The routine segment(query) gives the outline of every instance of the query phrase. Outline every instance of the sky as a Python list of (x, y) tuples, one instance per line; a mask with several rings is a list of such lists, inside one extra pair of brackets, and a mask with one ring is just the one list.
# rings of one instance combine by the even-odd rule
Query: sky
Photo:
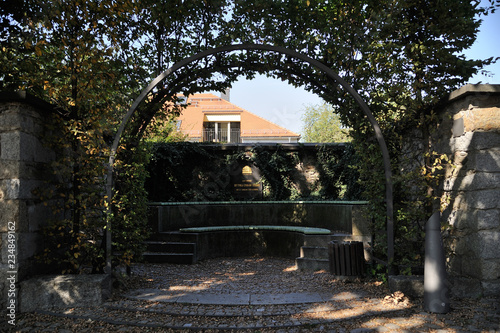
[[(251, 80), (246, 80), (242, 78), (233, 84), (230, 93), (230, 102), (292, 131), (302, 135), (302, 117), (306, 106), (322, 104), (323, 100), (317, 96), (300, 88), (295, 88), (287, 83), (279, 80), (268, 78), (262, 74)], [(464, 53), (469, 59), (484, 59), (490, 57), (500, 57), (500, 10), (483, 18), (483, 22), (474, 45)], [(500, 84), (500, 61), (496, 64), (485, 68), (493, 73), (492, 78), (480, 74), (473, 77), (468, 83), (481, 83)]]

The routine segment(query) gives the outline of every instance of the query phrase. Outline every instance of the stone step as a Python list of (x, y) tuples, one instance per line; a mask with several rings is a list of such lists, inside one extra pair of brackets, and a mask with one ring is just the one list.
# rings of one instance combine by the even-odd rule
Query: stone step
[(304, 235), (304, 246), (313, 247), (328, 247), (328, 243), (331, 239), (331, 235)]
[(147, 241), (143, 243), (146, 244), (148, 252), (157, 252), (178, 253), (196, 253), (196, 243), (176, 242), (152, 241)]
[(188, 264), (188, 265), (196, 263), (196, 257), (194, 253), (177, 253), (155, 252), (143, 252), (143, 257), (146, 262), (153, 263), (163, 263), (184, 264)]
[(300, 257), (310, 258), (323, 259), (327, 259), (328, 257), (328, 249), (329, 248), (325, 247), (324, 247), (302, 246), (300, 250)]
[(160, 301), (151, 302), (143, 301), (134, 303), (128, 300), (120, 303), (110, 302), (103, 305), (104, 311), (95, 311), (95, 307), (76, 307), (70, 310), (64, 309), (50, 309), (42, 312), (44, 317), (54, 320), (61, 317), (73, 320), (83, 320), (87, 322), (103, 322), (114, 326), (115, 330), (127, 331), (131, 330), (162, 331), (238, 332), (261, 331), (272, 332), (325, 331), (325, 326), (332, 322), (338, 323), (345, 322), (352, 326), (353, 318), (375, 317), (379, 314), (380, 302), (366, 301), (363, 307), (346, 305), (345, 299), (318, 303), (310, 303), (311, 306), (304, 306), (304, 303), (293, 303), (277, 306), (273, 304), (261, 304), (249, 307), (247, 303), (241, 306), (186, 303), (182, 304), (173, 304)]
[(424, 298), (424, 275), (406, 276), (399, 275), (397, 276), (393, 275), (388, 277), (388, 285), (391, 292), (401, 291), (406, 295), (415, 298)]
[(111, 280), (107, 274), (89, 274), (73, 275), (69, 274), (67, 275), (47, 275), (37, 276), (21, 282), (19, 292), (19, 301), (20, 307), (17, 309), (21, 312), (31, 312), (40, 311), (63, 305), (70, 307), (76, 306), (89, 307), (93, 307), (104, 302), (104, 300), (110, 296)]
[(298, 270), (315, 271), (324, 270), (329, 271), (329, 260), (327, 259), (320, 259), (312, 258), (298, 257), (300, 258), (296, 258), (296, 263)]

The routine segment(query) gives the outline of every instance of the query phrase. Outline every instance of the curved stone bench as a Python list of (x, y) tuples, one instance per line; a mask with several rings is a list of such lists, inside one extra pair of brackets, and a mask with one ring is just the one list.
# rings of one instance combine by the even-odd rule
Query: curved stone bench
[(195, 261), (209, 258), (222, 257), (258, 255), (273, 256), (295, 258), (300, 257), (300, 248), (304, 246), (318, 241), (322, 243), (327, 242), (332, 232), (328, 229), (311, 227), (291, 226), (263, 225), (241, 225), (239, 226), (218, 226), (185, 228), (179, 229), (179, 234), (190, 235), (196, 239), (196, 257)]
[(302, 233), (306, 235), (331, 235), (330, 229), (310, 227), (292, 226), (259, 225), (244, 225), (240, 226), (217, 226), (203, 227), (181, 228), (179, 232), (198, 233), (218, 231), (238, 231), (245, 230), (256, 231), (263, 230), (282, 231), (297, 232)]

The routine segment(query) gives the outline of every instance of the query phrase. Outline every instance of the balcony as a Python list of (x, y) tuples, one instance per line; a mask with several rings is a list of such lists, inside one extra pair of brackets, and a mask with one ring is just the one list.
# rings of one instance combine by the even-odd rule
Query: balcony
[(202, 141), (205, 142), (229, 143), (241, 143), (240, 129), (231, 129), (228, 136), (228, 129), (218, 129), (217, 131), (214, 129), (203, 129), (203, 136)]

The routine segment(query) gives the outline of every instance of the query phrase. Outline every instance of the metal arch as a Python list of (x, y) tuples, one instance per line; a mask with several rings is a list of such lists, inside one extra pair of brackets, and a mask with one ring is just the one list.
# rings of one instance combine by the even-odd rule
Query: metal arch
[[(394, 232), (393, 209), (393, 195), (392, 174), (389, 154), (387, 146), (378, 123), (371, 112), (368, 106), (357, 92), (349, 84), (330, 68), (319, 61), (297, 52), (283, 47), (278, 46), (254, 44), (235, 44), (206, 50), (178, 62), (155, 78), (141, 93), (134, 102), (124, 117), (116, 134), (111, 148), (108, 166), (107, 185), (107, 191), (108, 209), (111, 209), (111, 202), (113, 178), (113, 168), (120, 139), (129, 120), (137, 108), (145, 99), (148, 94), (161, 82), (177, 70), (195, 61), (214, 54), (240, 50), (255, 50), (276, 52), (294, 57), (308, 63), (324, 72), (329, 77), (339, 83), (355, 100), (360, 107), (371, 124), (381, 150), (384, 164), (386, 192), (386, 204), (388, 248), (387, 252), (389, 273), (391, 271), (391, 267), (394, 256)], [(106, 270), (111, 275), (111, 223), (108, 218), (106, 225)]]

